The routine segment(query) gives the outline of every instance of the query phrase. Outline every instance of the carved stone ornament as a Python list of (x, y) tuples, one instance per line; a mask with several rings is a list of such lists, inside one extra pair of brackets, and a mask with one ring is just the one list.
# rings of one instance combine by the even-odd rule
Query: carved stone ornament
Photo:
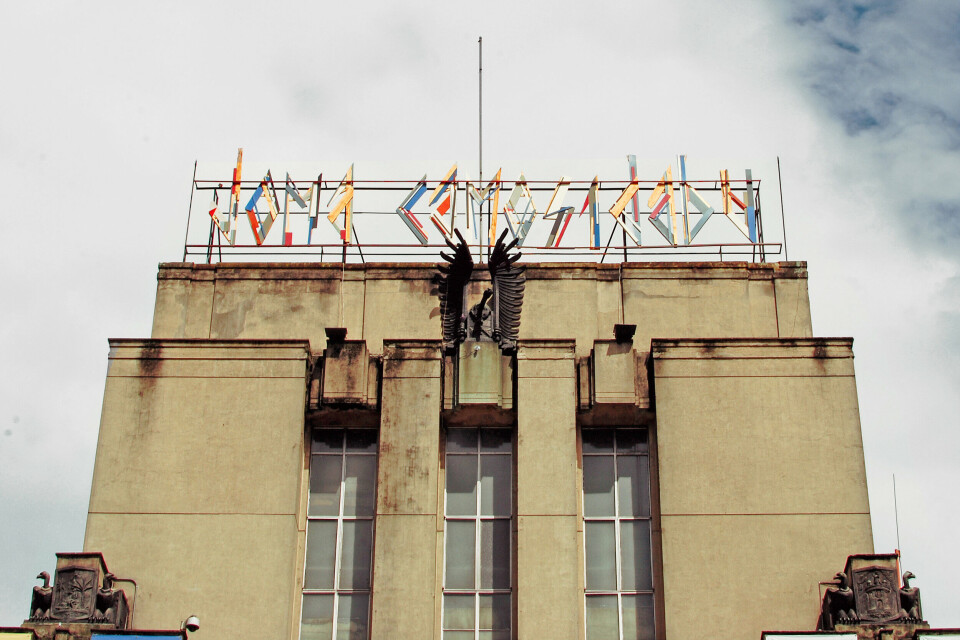
[(902, 588), (898, 579), (899, 557), (894, 554), (851, 555), (847, 560), (846, 571), (835, 574), (836, 581), (824, 593), (818, 629), (829, 631), (849, 627), (867, 626), (880, 628), (889, 625), (911, 625), (923, 627), (927, 624), (922, 618), (919, 589), (909, 586), (909, 580), (915, 577), (911, 572), (904, 572)]
[(903, 574), (903, 586), (900, 590), (900, 596), (901, 616), (910, 621), (922, 621), (922, 610), (920, 600), (919, 588), (909, 586), (909, 580), (916, 577), (912, 572), (908, 571)]
[(96, 594), (97, 590), (96, 579), (96, 571), (89, 569), (72, 568), (58, 570), (56, 578), (51, 615), (53, 619), (70, 622), (90, 620), (95, 615)]
[(78, 553), (58, 553), (58, 562), (53, 586), (50, 586), (50, 575), (43, 571), (36, 577), (44, 582), (41, 586), (35, 586), (32, 593), (30, 615), (24, 624), (57, 625), (64, 623), (75, 624), (109, 625), (117, 629), (125, 629), (130, 610), (124, 590), (114, 588), (115, 576), (107, 570), (101, 554), (94, 552)]
[(48, 572), (43, 571), (36, 577), (44, 582), (41, 586), (34, 586), (29, 620), (41, 621), (48, 620), (51, 614), (53, 588), (50, 584), (50, 577)]
[(857, 611), (862, 622), (887, 622), (900, 618), (899, 592), (896, 570), (875, 566), (853, 570), (853, 587), (856, 597)]
[(818, 629), (825, 630), (834, 630), (838, 624), (852, 624), (857, 622), (856, 600), (853, 591), (849, 586), (849, 581), (846, 573), (840, 572), (835, 575), (837, 587), (828, 588), (823, 598), (821, 613)]

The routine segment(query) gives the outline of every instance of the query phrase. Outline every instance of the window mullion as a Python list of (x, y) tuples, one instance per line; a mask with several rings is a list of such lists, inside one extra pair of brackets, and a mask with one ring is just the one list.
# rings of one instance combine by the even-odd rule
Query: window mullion
[(477, 430), (477, 439), (476, 494), (475, 515), (474, 523), (475, 525), (475, 555), (474, 562), (475, 566), (474, 597), (475, 615), (474, 630), (475, 640), (479, 640), (479, 591), (481, 587), (480, 579), (481, 575), (481, 535), (482, 521), (480, 517), (481, 511), (482, 491), (481, 471), (480, 432), (481, 431)]
[(332, 639), (336, 640), (337, 632), (338, 611), (340, 602), (340, 597), (339, 593), (342, 555), (343, 527), (343, 517), (346, 485), (345, 481), (346, 475), (346, 464), (347, 460), (345, 448), (346, 433), (344, 431), (341, 454), (341, 477), (336, 539), (334, 587), (334, 603), (332, 615)]
[(621, 542), (620, 510), (619, 497), (619, 474), (617, 450), (616, 433), (614, 435), (614, 449), (613, 453), (614, 465), (614, 512), (615, 556), (616, 578), (617, 597), (618, 631), (620, 640), (622, 640), (623, 636), (622, 601), (622, 565)]

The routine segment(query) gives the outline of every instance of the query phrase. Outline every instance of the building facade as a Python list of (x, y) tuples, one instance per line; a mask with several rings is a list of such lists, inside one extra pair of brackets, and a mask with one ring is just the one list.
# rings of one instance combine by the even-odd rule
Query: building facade
[[(765, 629), (815, 629), (820, 607), (818, 584), (852, 553), (873, 553), (851, 339), (813, 337), (805, 263), (722, 263), (528, 264), (517, 352), (505, 355), (493, 342), (465, 342), (454, 355), (443, 350), (434, 264), (161, 264), (151, 338), (112, 340), (84, 549), (103, 553), (115, 575), (137, 580), (130, 611), (134, 628), (172, 628), (190, 613), (200, 617), (205, 638), (701, 638), (758, 638)], [(479, 299), (489, 276), (475, 272), (467, 298)], [(614, 325), (636, 325), (632, 337), (614, 336)]]

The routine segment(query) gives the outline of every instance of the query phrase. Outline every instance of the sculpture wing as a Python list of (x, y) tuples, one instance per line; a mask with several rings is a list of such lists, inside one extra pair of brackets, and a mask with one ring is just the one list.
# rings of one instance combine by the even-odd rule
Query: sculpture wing
[(34, 586), (31, 604), (30, 619), (41, 619), (49, 614), (52, 604), (52, 587), (46, 587)]
[(494, 336), (503, 352), (511, 352), (516, 349), (519, 332), (524, 289), (525, 289), (525, 269), (514, 264), (522, 255), (518, 250), (511, 254), (518, 241), (515, 239), (505, 246), (506, 229), (498, 240), (491, 255), (488, 267), (490, 271), (493, 291)]
[(441, 258), (450, 265), (439, 264), (439, 272), (435, 277), (435, 281), (438, 285), (441, 315), (443, 349), (448, 352), (454, 350), (464, 339), (465, 291), (473, 269), (473, 261), (466, 242), (458, 230), (454, 230), (460, 242), (456, 245), (446, 238), (447, 245), (454, 251), (452, 255), (441, 252)]

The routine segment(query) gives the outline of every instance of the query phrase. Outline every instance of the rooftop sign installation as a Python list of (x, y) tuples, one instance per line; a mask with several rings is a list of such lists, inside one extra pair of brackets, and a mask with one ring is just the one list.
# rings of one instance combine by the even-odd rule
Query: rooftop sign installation
[(711, 179), (689, 180), (685, 155), (646, 180), (638, 175), (636, 156), (627, 156), (623, 176), (560, 176), (546, 180), (528, 178), (523, 171), (509, 177), (500, 167), (490, 179), (473, 180), (455, 163), (440, 175), (407, 179), (357, 179), (354, 164), (322, 171), (309, 179), (267, 169), (264, 173), (245, 167), (242, 148), (230, 176), (194, 177), (190, 213), (204, 197), (204, 237), (188, 225), (185, 255), (204, 253), (208, 261), (228, 256), (319, 255), (321, 259), (378, 258), (435, 259), (436, 251), (452, 239), (457, 228), (481, 256), (504, 230), (527, 255), (602, 255), (623, 252), (624, 258), (654, 249), (672, 253), (709, 253), (746, 254), (763, 260), (766, 253), (779, 253), (781, 244), (764, 242), (759, 195), (760, 183), (748, 168), (735, 176), (721, 168)]

